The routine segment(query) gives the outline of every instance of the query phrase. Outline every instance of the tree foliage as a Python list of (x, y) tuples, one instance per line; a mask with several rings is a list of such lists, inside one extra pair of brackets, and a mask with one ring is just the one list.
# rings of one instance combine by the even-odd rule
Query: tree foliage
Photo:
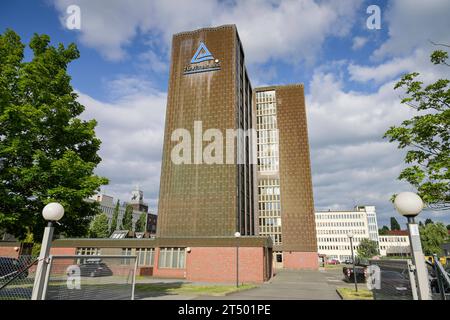
[(77, 95), (73, 90), (67, 70), (68, 64), (79, 57), (79, 52), (75, 44), (51, 46), (49, 36), (34, 34), (29, 44), (33, 54), (31, 61), (23, 62), (25, 45), (13, 30), (7, 30), (4, 34), (0, 34), (0, 228), (22, 240), (30, 233), (35, 234), (35, 239), (40, 239), (45, 222), (41, 215), (42, 208), (48, 203), (54, 201), (60, 202), (65, 207), (65, 214), (57, 231), (69, 236), (82, 236), (86, 234), (90, 220), (98, 211), (97, 203), (83, 200), (94, 194), (101, 185), (108, 183), (106, 179), (93, 174), (94, 169), (102, 159), (97, 154), (101, 142), (95, 135), (96, 120), (84, 121), (77, 117), (84, 111), (84, 106), (76, 101)]
[(392, 217), (390, 218), (391, 230), (401, 230), (400, 224), (398, 222), (395, 217)]
[(421, 242), (423, 251), (425, 255), (440, 254), (442, 253), (441, 245), (448, 240), (448, 232), (444, 224), (440, 223), (429, 223), (419, 227)]
[(125, 212), (122, 219), (122, 225), (121, 229), (124, 230), (129, 230), (131, 231), (133, 227), (133, 208), (131, 205), (127, 204), (126, 207)]
[[(409, 166), (401, 172), (399, 179), (407, 181), (418, 189), (418, 193), (429, 207), (435, 209), (450, 209), (450, 125), (450, 79), (440, 79), (431, 84), (427, 85), (417, 79), (420, 73), (414, 72), (403, 76), (399, 82), (395, 85), (395, 89), (401, 88), (406, 90), (406, 96), (400, 102), (417, 111), (417, 115), (410, 119), (406, 120), (399, 126), (392, 127), (386, 132), (384, 137), (388, 138), (390, 142), (398, 142), (398, 148), (407, 150), (405, 161)], [(448, 52), (437, 50), (431, 54), (431, 62), (439, 65), (448, 66)]]
[(366, 258), (368, 259), (373, 257), (379, 254), (377, 242), (369, 239), (367, 238), (363, 238), (360, 242), (357, 250), (357, 254), (359, 258)]
[(135, 230), (137, 232), (145, 232), (146, 230), (145, 231), (147, 217), (147, 213), (142, 213), (139, 218), (137, 222), (136, 221)]
[(112, 221), (111, 220), (110, 230), (111, 234), (115, 231), (117, 230), (118, 225), (118, 221), (120, 206), (120, 202), (118, 199), (117, 202), (113, 212)]
[(109, 237), (110, 233), (109, 226), (108, 224), (109, 220), (106, 214), (102, 213), (97, 215), (96, 215), (90, 224), (88, 233), (90, 238), (105, 238)]
[(390, 230), (387, 226), (384, 225), (380, 230), (379, 228), (379, 235), (387, 235)]

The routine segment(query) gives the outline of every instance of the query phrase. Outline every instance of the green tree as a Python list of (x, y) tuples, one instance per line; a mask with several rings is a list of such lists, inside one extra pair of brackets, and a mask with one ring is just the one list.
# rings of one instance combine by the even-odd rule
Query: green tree
[(450, 230), (450, 224), (446, 226), (447, 230)]
[(377, 242), (369, 239), (367, 238), (363, 238), (360, 242), (358, 247), (357, 252), (358, 257), (362, 258), (366, 258), (368, 259), (379, 254)]
[(139, 218), (137, 222), (136, 221), (135, 230), (137, 232), (143, 232), (147, 231), (145, 229), (146, 225), (147, 213), (142, 213)]
[(425, 225), (429, 224), (432, 223), (430, 224), (435, 223), (431, 220), (433, 219), (428, 218), (425, 220)]
[[(427, 205), (434, 209), (450, 209), (450, 203), (450, 120), (450, 79), (440, 79), (430, 85), (424, 85), (423, 82), (416, 80), (420, 73), (414, 72), (403, 76), (399, 82), (395, 85), (395, 89), (401, 88), (406, 90), (406, 96), (400, 102), (417, 111), (417, 115), (410, 119), (403, 121), (401, 125), (392, 127), (383, 135), (391, 142), (397, 142), (400, 149), (408, 149), (404, 160), (409, 166), (401, 172), (399, 179), (407, 181), (417, 188), (419, 194)], [(448, 66), (448, 52), (437, 50), (431, 54), (431, 63)]]
[(92, 221), (91, 222), (89, 228), (89, 237), (94, 238), (107, 238), (110, 234), (107, 215), (103, 213), (96, 215)]
[(118, 199), (116, 205), (114, 209), (111, 223), (110, 228), (110, 233), (112, 234), (117, 229), (118, 225), (118, 219), (120, 208), (120, 202)]
[(65, 214), (56, 230), (68, 236), (82, 236), (86, 235), (91, 218), (99, 212), (97, 203), (83, 200), (96, 193), (100, 186), (108, 183), (107, 179), (94, 175), (94, 170), (101, 160), (97, 153), (101, 143), (95, 134), (96, 120), (84, 121), (79, 118), (85, 108), (76, 100), (77, 96), (70, 83), (71, 78), (67, 72), (68, 64), (79, 57), (79, 51), (73, 43), (66, 47), (61, 43), (56, 47), (49, 45), (51, 39), (46, 35), (34, 35), (29, 42), (32, 53), (31, 61), (24, 62), (24, 45), (18, 35), (9, 29), (0, 36), (0, 228), (23, 240), (29, 233), (35, 234), (35, 239), (41, 239), (45, 223), (41, 216), (42, 208), (48, 203), (54, 201), (60, 202), (65, 207)]
[(440, 223), (430, 223), (419, 227), (420, 233), (421, 242), (424, 254), (427, 255), (438, 254), (438, 255), (442, 253), (441, 245), (448, 239), (448, 232), (444, 224)]
[(391, 230), (401, 230), (401, 228), (398, 222), (395, 217), (391, 217), (390, 220), (391, 228), (390, 226)]
[(379, 235), (384, 235), (388, 234), (388, 231), (390, 231), (388, 227), (384, 225), (380, 230), (379, 228)]
[(133, 207), (127, 203), (124, 215), (122, 219), (122, 225), (121, 229), (124, 230), (132, 230), (133, 224), (132, 217), (133, 219)]

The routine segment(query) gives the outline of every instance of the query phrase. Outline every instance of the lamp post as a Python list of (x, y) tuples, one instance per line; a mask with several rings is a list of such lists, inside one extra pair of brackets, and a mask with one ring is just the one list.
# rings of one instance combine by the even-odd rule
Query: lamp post
[(63, 217), (64, 213), (64, 209), (62, 205), (58, 203), (54, 202), (46, 205), (42, 212), (44, 219), (48, 221), (48, 224), (44, 231), (41, 247), (40, 255), (39, 255), (34, 284), (32, 294), (32, 300), (43, 300), (43, 289), (45, 285), (45, 276), (47, 271), (48, 263), (48, 258), (52, 241), (54, 229), (52, 222), (54, 221), (58, 221)]
[(346, 235), (349, 237), (350, 241), (351, 252), (353, 268), (353, 275), (355, 287), (355, 291), (358, 292), (357, 280), (355, 266), (355, 259), (353, 247), (353, 238), (354, 236), (352, 232), (350, 232)]
[(235, 234), (234, 235), (237, 240), (236, 253), (236, 287), (239, 287), (239, 239), (241, 236), (240, 232), (235, 232)]
[(428, 271), (425, 262), (424, 254), (423, 254), (418, 226), (416, 223), (414, 218), (421, 212), (424, 206), (421, 198), (416, 194), (412, 192), (402, 192), (395, 197), (394, 204), (397, 211), (403, 216), (407, 218), (408, 224), (408, 230), (410, 242), (413, 264), (414, 262), (415, 268), (416, 282), (418, 286), (418, 295), (420, 300), (430, 300), (430, 289), (428, 279)]

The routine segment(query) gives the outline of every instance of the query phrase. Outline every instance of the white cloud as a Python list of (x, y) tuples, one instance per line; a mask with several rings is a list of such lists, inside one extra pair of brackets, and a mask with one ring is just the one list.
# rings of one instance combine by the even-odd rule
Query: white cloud
[(414, 49), (427, 45), (429, 40), (440, 42), (449, 43), (450, 17), (449, 19), (450, 5), (450, 1), (446, 0), (430, 0), (426, 1), (418, 0), (398, 0), (389, 3), (389, 7), (387, 11), (382, 13), (382, 28), (389, 28), (388, 32), (389, 38), (374, 53), (374, 58), (382, 58), (388, 56), (405, 55), (411, 53)]
[(392, 194), (404, 190), (411, 190), (411, 186), (396, 179), (403, 168), (403, 152), (396, 149), (396, 145), (382, 139), (384, 132), (392, 125), (397, 125), (412, 115), (412, 111), (401, 105), (397, 93), (393, 92), (393, 81), (380, 87), (378, 91), (371, 94), (363, 94), (356, 92), (344, 90), (342, 84), (333, 74), (316, 71), (309, 85), (310, 93), (306, 98), (313, 179), (315, 205), (317, 209), (349, 209), (358, 204), (376, 205), (381, 221), (384, 221), (395, 213), (389, 200)]
[(364, 37), (357, 36), (353, 38), (353, 42), (352, 47), (353, 50), (357, 50), (363, 47), (367, 43), (368, 39)]
[[(126, 48), (138, 34), (151, 36), (160, 38), (165, 47), (164, 52), (170, 45), (172, 34), (183, 31), (216, 25), (233, 23), (237, 25), (249, 62), (260, 63), (273, 59), (280, 59), (292, 64), (304, 60), (312, 61), (319, 52), (326, 36), (342, 36), (347, 35), (353, 23), (354, 16), (360, 4), (358, 0), (350, 0), (341, 2), (304, 0), (294, 1), (255, 0), (235, 1), (203, 0), (183, 1), (157, 0), (151, 1), (135, 0), (131, 3), (119, 0), (111, 0), (107, 2), (82, 0), (54, 0), (63, 22), (67, 5), (78, 4), (81, 9), (81, 20), (80, 41), (87, 46), (97, 49), (108, 59), (119, 60), (126, 57)], [(152, 54), (148, 53), (154, 62)]]
[(419, 72), (421, 75), (421, 80), (428, 82), (434, 81), (440, 77), (450, 77), (450, 69), (439, 65), (433, 65), (430, 61), (430, 53), (437, 48), (427, 46), (422, 49), (416, 49), (412, 54), (405, 57), (397, 57), (373, 66), (365, 66), (351, 63), (348, 67), (348, 71), (350, 76), (350, 80), (360, 82), (374, 81), (376, 83), (383, 83), (399, 77), (403, 74), (410, 72)]
[[(110, 184), (103, 188), (103, 192), (110, 194), (124, 201), (129, 199), (131, 190), (138, 184), (144, 190), (146, 199), (155, 211), (158, 198), (163, 135), (166, 100), (166, 93), (153, 90), (145, 90), (139, 91), (132, 85), (136, 82), (130, 78), (122, 82), (124, 92), (129, 92), (114, 103), (107, 103), (99, 101), (83, 93), (79, 93), (78, 101), (87, 108), (81, 117), (85, 119), (95, 119), (99, 122), (96, 130), (97, 136), (103, 141), (99, 152), (103, 160), (95, 172), (110, 179)], [(130, 84), (130, 88), (126, 88), (126, 83)]]

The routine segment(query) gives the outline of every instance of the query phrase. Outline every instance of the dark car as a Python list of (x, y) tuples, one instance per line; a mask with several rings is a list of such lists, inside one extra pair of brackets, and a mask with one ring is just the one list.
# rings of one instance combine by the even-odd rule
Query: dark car
[(21, 270), (22, 272), (26, 267), (26, 265), (20, 262), (18, 259), (9, 257), (0, 257), (0, 279), (9, 279), (15, 276), (20, 273), (19, 279), (24, 279), (28, 277), (28, 270), (23, 271), (21, 274)]
[[(360, 266), (355, 266), (356, 278), (357, 282), (365, 282), (366, 280), (366, 267)], [(344, 266), (343, 269), (343, 273), (346, 281), (349, 282), (354, 282), (353, 267), (351, 266)]]
[(90, 261), (83, 263), (80, 265), (80, 275), (86, 277), (94, 277), (109, 276), (113, 275), (113, 273), (109, 267), (104, 263), (100, 261), (98, 261), (88, 262)]

